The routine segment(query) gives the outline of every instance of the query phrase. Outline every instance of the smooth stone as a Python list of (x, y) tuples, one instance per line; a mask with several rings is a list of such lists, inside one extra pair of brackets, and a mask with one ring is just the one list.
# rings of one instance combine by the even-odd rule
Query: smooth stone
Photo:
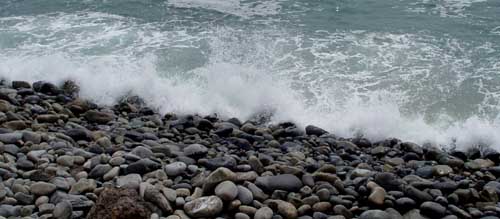
[(35, 166), (33, 162), (29, 160), (25, 157), (18, 159), (16, 163), (16, 166), (20, 169), (27, 170), (31, 170), (35, 168)]
[(73, 184), (69, 192), (69, 194), (80, 194), (88, 192), (93, 192), (94, 189), (96, 189), (97, 185), (95, 180), (91, 179), (81, 178), (77, 183)]
[(390, 218), (390, 216), (387, 212), (380, 210), (368, 210), (364, 212), (359, 216), (359, 219), (386, 219)]
[(385, 198), (386, 194), (385, 190), (381, 187), (375, 187), (371, 193), (368, 198), (368, 201), (372, 203), (372, 204), (379, 205), (383, 205), (384, 203)]
[(217, 169), (211, 173), (206, 177), (204, 181), (203, 188), (204, 193), (207, 192), (212, 192), (215, 187), (221, 182), (226, 181), (234, 181), (236, 178), (236, 174), (227, 168), (222, 167)]
[(12, 88), (14, 89), (27, 88), (31, 88), (31, 84), (29, 82), (23, 81), (12, 81)]
[(398, 191), (401, 189), (401, 185), (403, 184), (402, 180), (396, 175), (392, 173), (383, 172), (385, 173), (380, 173), (376, 174), (373, 181), (382, 187), (387, 191)]
[(413, 209), (409, 211), (403, 215), (403, 219), (428, 219), (428, 218), (421, 215), (419, 210), (417, 209)]
[(206, 162), (202, 164), (209, 170), (214, 170), (220, 167), (225, 167), (231, 169), (235, 169), (233, 168), (237, 165), (237, 161), (232, 157), (228, 156), (221, 156), (223, 157), (218, 157), (206, 160)]
[(103, 177), (104, 175), (112, 169), (112, 166), (108, 164), (97, 164), (89, 173), (89, 177), (95, 179)]
[(183, 151), (184, 155), (190, 157), (202, 155), (206, 154), (208, 151), (208, 149), (204, 146), (200, 144), (191, 144), (183, 149)]
[(372, 173), (372, 171), (365, 169), (357, 168), (352, 171), (352, 175), (355, 177), (366, 177), (371, 175)]
[(113, 120), (114, 120), (115, 116), (114, 114), (105, 112), (101, 112), (93, 110), (88, 110), (84, 115), (85, 119), (86, 119), (90, 122), (94, 123), (105, 124)]
[(71, 178), (55, 177), (50, 181), (50, 182), (56, 186), (58, 188), (56, 189), (64, 190), (66, 191), (70, 189), (72, 184), (75, 183), (75, 180)]
[(453, 172), (453, 169), (447, 165), (437, 165), (432, 167), (432, 171), (434, 176), (446, 176)]
[(14, 108), (14, 106), (7, 101), (5, 100), (0, 100), (0, 112), (8, 112), (13, 110)]
[(217, 185), (215, 189), (215, 195), (216, 195), (220, 198), (225, 201), (231, 201), (235, 199), (239, 194), (239, 189), (233, 182), (229, 181), (224, 181)]
[(119, 175), (120, 169), (119, 167), (114, 167), (103, 176), (103, 180), (106, 181), (112, 180), (114, 178)]
[(446, 212), (446, 207), (443, 206), (438, 203), (429, 201), (421, 204), (420, 209), (422, 214), (429, 216), (432, 218), (440, 218), (444, 216)]
[(20, 149), (19, 147), (13, 144), (7, 144), (5, 145), (0, 145), (0, 151), (6, 152), (12, 155), (16, 156)]
[(329, 202), (319, 202), (315, 204), (312, 207), (313, 211), (318, 212), (328, 212), (331, 208), (332, 210), (332, 204)]
[(33, 203), (34, 199), (34, 196), (32, 195), (26, 194), (21, 192), (17, 192), (16, 194), (15, 192), (14, 198), (20, 203), (24, 205), (28, 205)]
[(465, 163), (465, 168), (473, 170), (478, 170), (482, 168), (486, 168), (494, 166), (495, 164), (494, 162), (488, 159), (476, 159)]
[(69, 155), (64, 155), (57, 158), (57, 163), (62, 166), (72, 167), (74, 164), (74, 157)]
[(302, 182), (297, 176), (290, 174), (281, 174), (283, 175), (258, 177), (256, 180), (255, 184), (265, 190), (270, 191), (278, 190), (291, 191), (299, 191), (302, 186), (303, 186)]
[(26, 217), (30, 216), (32, 215), (34, 210), (35, 210), (35, 206), (33, 205), (24, 205), (26, 206), (21, 206), (20, 210), (19, 212), (21, 216)]
[(219, 197), (215, 196), (210, 196), (206, 197), (202, 197), (189, 202), (184, 205), (184, 211), (189, 215), (196, 218), (201, 217), (213, 217), (220, 213), (222, 211), (223, 207), (223, 203), (221, 199)]
[(277, 210), (279, 214), (280, 214), (286, 218), (289, 219), (294, 219), (298, 217), (298, 213), (297, 210), (293, 204), (284, 201), (278, 200)]
[(21, 132), (16, 132), (12, 133), (8, 133), (0, 134), (0, 142), (2, 142), (6, 144), (13, 144), (17, 143), (22, 140), (22, 136), (23, 136)]
[(52, 213), (55, 207), (54, 204), (48, 203), (44, 204), (42, 204), (42, 205), (38, 207), (40, 213), (43, 214)]
[(141, 182), (142, 182), (142, 178), (141, 175), (137, 174), (130, 174), (123, 176), (119, 176), (116, 183), (118, 187), (125, 188), (134, 189), (138, 189)]
[(122, 157), (114, 157), (110, 159), (108, 163), (113, 166), (118, 166), (126, 162), (126, 160)]
[(59, 191), (57, 191), (51, 196), (50, 201), (52, 203), (58, 203), (62, 201), (69, 201), (71, 204), (73, 208), (88, 208), (93, 206), (94, 204), (93, 202), (89, 200), (89, 198), (83, 195), (77, 195), (69, 194)]
[(249, 182), (246, 182), (245, 185), (252, 193), (253, 197), (258, 200), (262, 201), (267, 199), (268, 197), (268, 195), (264, 193), (261, 189), (254, 184)]
[(130, 153), (135, 155), (141, 158), (149, 158), (153, 156), (153, 152), (150, 149), (143, 146), (138, 146), (134, 148)]
[(234, 218), (237, 219), (251, 219), (250, 216), (247, 215), (247, 214), (239, 212), (240, 213), (236, 213)]
[(421, 203), (422, 202), (429, 201), (433, 200), (432, 196), (426, 192), (424, 191), (419, 190), (412, 186), (408, 186), (405, 191), (405, 194), (410, 198), (411, 198), (416, 201)]
[(412, 199), (407, 197), (404, 197), (397, 199), (395, 202), (396, 207), (399, 211), (404, 212), (405, 212), (412, 209), (416, 207), (416, 202)]
[(352, 212), (343, 205), (335, 205), (333, 209), (334, 213), (338, 215), (342, 215), (344, 217), (348, 219), (352, 218), (353, 216)]
[(0, 207), (0, 216), (7, 217), (16, 217), (20, 215), (20, 208), (19, 206), (15, 206), (7, 204), (1, 204)]
[(133, 173), (141, 174), (145, 174), (150, 172), (161, 168), (161, 165), (158, 163), (146, 158), (147, 159), (142, 159), (128, 165), (126, 169), (126, 172), (130, 174)]
[(173, 212), (173, 208), (171, 206), (169, 202), (163, 194), (157, 189), (153, 186), (149, 186), (148, 185), (144, 192), (144, 198), (145, 200), (153, 203), (157, 206), (164, 212), (169, 214)]
[[(328, 201), (330, 198), (331, 194), (330, 190), (326, 189), (328, 188), (324, 188), (319, 190), (316, 192), (316, 194), (321, 201)], [(303, 188), (305, 188), (304, 186)]]
[(263, 207), (259, 209), (255, 212), (254, 219), (271, 219), (273, 217), (273, 213), (274, 214), (272, 209), (268, 207)]
[(49, 202), (49, 198), (46, 196), (41, 196), (37, 198), (35, 202), (35, 206), (41, 206), (39, 205), (47, 203)]
[(391, 219), (403, 219), (403, 216), (396, 210), (392, 208), (388, 208), (384, 211), (389, 214)]
[(308, 125), (307, 127), (306, 125), (305, 131), (307, 135), (313, 135), (320, 136), (324, 134), (325, 134), (329, 133), (323, 129), (312, 125)]
[(48, 195), (55, 191), (56, 190), (56, 186), (54, 184), (43, 182), (36, 182), (31, 185), (30, 188), (31, 193), (36, 195), (39, 196)]
[(59, 219), (70, 219), (72, 216), (72, 211), (73, 211), (71, 203), (67, 201), (62, 201), (58, 203), (57, 203), (54, 209), (52, 215), (53, 213), (54, 218)]
[(238, 192), (237, 196), (238, 200), (240, 200), (243, 205), (249, 205), (252, 203), (253, 199), (253, 195), (251, 191), (247, 188), (240, 185), (237, 186)]
[(170, 176), (177, 176), (182, 174), (185, 173), (187, 166), (184, 162), (173, 162), (175, 163), (167, 164), (164, 169), (167, 175)]

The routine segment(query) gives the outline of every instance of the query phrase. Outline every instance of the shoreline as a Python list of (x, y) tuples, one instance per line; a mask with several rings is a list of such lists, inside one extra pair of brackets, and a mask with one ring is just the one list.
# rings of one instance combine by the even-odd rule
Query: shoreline
[(440, 218), (498, 218), (500, 211), (499, 199), (500, 189), (500, 153), (492, 150), (444, 151), (438, 148), (395, 139), (373, 142), (363, 138), (346, 139), (335, 136), (318, 127), (309, 125), (302, 129), (289, 122), (267, 125), (260, 125), (234, 118), (223, 120), (215, 116), (183, 115), (168, 114), (163, 116), (148, 107), (137, 97), (125, 98), (114, 106), (104, 107), (78, 98), (78, 85), (69, 81), (60, 86), (45, 82), (28, 83), (21, 81), (0, 85), (0, 198), (0, 217), (55, 218), (234, 218), (277, 219), (284, 218), (317, 219)]

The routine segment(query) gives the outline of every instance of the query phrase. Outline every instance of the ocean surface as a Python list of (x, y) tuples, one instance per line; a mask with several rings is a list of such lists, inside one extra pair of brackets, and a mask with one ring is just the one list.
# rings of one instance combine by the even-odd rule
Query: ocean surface
[(7, 80), (50, 81), (76, 80), (81, 86), (81, 96), (102, 104), (111, 105), (122, 96), (133, 94), (143, 97), (149, 104), (163, 112), (217, 114), (223, 117), (238, 117), (244, 120), (264, 113), (271, 116), (273, 122), (292, 121), (302, 125), (315, 124), (343, 137), (362, 135), (373, 140), (394, 137), (419, 143), (429, 142), (443, 146), (464, 149), (480, 145), (500, 149), (500, 0), (206, 0), (0, 0), (0, 77)]

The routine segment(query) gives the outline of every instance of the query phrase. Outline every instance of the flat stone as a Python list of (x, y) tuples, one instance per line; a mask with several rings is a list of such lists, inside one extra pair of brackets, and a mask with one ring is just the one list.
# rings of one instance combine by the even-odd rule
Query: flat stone
[(329, 133), (323, 129), (312, 125), (308, 125), (307, 127), (306, 125), (305, 131), (307, 135), (313, 135), (320, 136), (324, 134), (325, 134)]
[(103, 177), (104, 175), (112, 169), (112, 166), (108, 164), (97, 164), (89, 173), (89, 177), (95, 179)]
[(453, 172), (453, 169), (447, 165), (437, 165), (432, 167), (432, 171), (434, 176), (446, 176)]
[(111, 180), (119, 175), (120, 169), (119, 167), (114, 167), (104, 175), (103, 178), (104, 181), (108, 181)]
[(390, 216), (387, 212), (380, 210), (368, 210), (364, 212), (359, 216), (359, 219), (386, 219), (390, 218)]
[(281, 174), (283, 175), (258, 177), (256, 180), (255, 184), (265, 190), (270, 191), (278, 190), (291, 191), (298, 191), (303, 186), (302, 182), (297, 176), (290, 174)]
[(221, 156), (223, 157), (218, 157), (210, 159), (209, 159), (203, 164), (206, 168), (210, 170), (214, 170), (220, 167), (224, 167), (226, 168), (233, 169), (237, 164), (236, 160), (232, 157), (228, 156)]
[(89, 200), (86, 196), (82, 195), (77, 195), (69, 194), (59, 191), (57, 191), (51, 196), (50, 201), (52, 203), (58, 203), (63, 201), (67, 201), (71, 203), (72, 207), (76, 209), (87, 208), (91, 208), (94, 204), (93, 202)]
[(53, 211), (55, 206), (53, 206), (55, 205), (50, 203), (46, 203), (44, 204), (43, 204), (38, 207), (40, 214), (45, 214), (54, 212)]
[(138, 189), (141, 182), (142, 182), (142, 178), (141, 175), (137, 174), (130, 174), (123, 176), (119, 176), (116, 183), (118, 187), (132, 189)]
[(42, 182), (36, 182), (31, 185), (30, 188), (31, 193), (39, 196), (48, 195), (55, 191), (56, 190), (56, 186), (50, 183)]
[(22, 133), (20, 132), (15, 132), (13, 133), (8, 133), (0, 134), (0, 142), (2, 142), (6, 144), (13, 144), (17, 143), (22, 140)]
[(74, 164), (74, 157), (69, 155), (64, 155), (57, 158), (57, 163), (62, 166), (72, 167)]
[(0, 205), (0, 216), (7, 217), (16, 217), (20, 215), (20, 208), (19, 206), (15, 206), (7, 204), (4, 204)]
[(114, 120), (115, 116), (114, 114), (105, 112), (101, 112), (93, 110), (89, 110), (84, 114), (85, 120), (86, 118), (89, 122), (94, 123), (105, 124), (113, 120)]
[(134, 148), (130, 153), (135, 155), (141, 158), (149, 158), (153, 156), (153, 152), (150, 149), (143, 146), (138, 146)]
[(492, 161), (488, 159), (476, 159), (465, 163), (465, 168), (473, 170), (479, 170), (479, 169), (491, 167), (495, 165), (496, 164)]
[(208, 151), (208, 149), (204, 146), (200, 144), (191, 144), (183, 149), (183, 151), (184, 155), (190, 157), (203, 155), (207, 153)]
[(443, 217), (446, 213), (446, 207), (443, 206), (438, 203), (429, 201), (421, 204), (420, 209), (422, 214), (429, 216), (432, 218), (439, 218)]
[(20, 204), (27, 205), (32, 204), (34, 200), (34, 196), (32, 195), (27, 194), (20, 192), (16, 192), (18, 193), (15, 193), (14, 197)]
[(126, 169), (126, 172), (130, 174), (132, 173), (145, 174), (150, 172), (161, 168), (161, 165), (158, 163), (146, 158), (147, 159), (142, 159), (128, 165)]
[(95, 180), (91, 179), (81, 178), (77, 183), (73, 184), (69, 192), (71, 194), (80, 194), (88, 192), (93, 192), (94, 189), (96, 189), (97, 185)]

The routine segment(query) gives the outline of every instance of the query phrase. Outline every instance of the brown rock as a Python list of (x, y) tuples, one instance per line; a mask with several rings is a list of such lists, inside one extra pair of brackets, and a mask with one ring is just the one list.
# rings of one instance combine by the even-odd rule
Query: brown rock
[(147, 218), (151, 215), (151, 211), (147, 208), (145, 203), (140, 197), (135, 190), (131, 189), (119, 188), (109, 188), (101, 192), (99, 197), (96, 203), (92, 208), (88, 214), (87, 219), (128, 219)]

